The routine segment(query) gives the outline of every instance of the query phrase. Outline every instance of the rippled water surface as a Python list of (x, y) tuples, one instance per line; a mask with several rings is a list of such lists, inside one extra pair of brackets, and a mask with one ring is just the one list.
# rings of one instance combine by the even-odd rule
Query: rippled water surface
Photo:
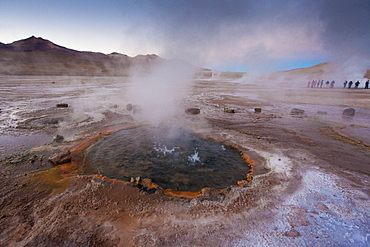
[(245, 179), (245, 173), (249, 172), (248, 164), (242, 159), (238, 150), (220, 143), (211, 140), (205, 139), (194, 133), (182, 129), (173, 131), (165, 128), (161, 129), (149, 127), (140, 127), (132, 129), (121, 130), (106, 137), (96, 143), (88, 149), (86, 158), (85, 167), (86, 173), (99, 173), (111, 177), (127, 180), (133, 177), (149, 178), (162, 187), (178, 190), (197, 191), (205, 187), (212, 187), (218, 189), (222, 189), (234, 184), (239, 180)]

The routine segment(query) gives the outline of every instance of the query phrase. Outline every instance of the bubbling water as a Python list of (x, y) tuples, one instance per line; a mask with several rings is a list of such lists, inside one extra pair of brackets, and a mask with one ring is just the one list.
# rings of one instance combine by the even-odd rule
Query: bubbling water
[(197, 162), (201, 162), (200, 160), (199, 153), (195, 150), (194, 154), (193, 154), (189, 156), (188, 157), (188, 161), (192, 163), (190, 164), (195, 164)]
[(136, 128), (121, 130), (110, 135), (102, 139), (90, 147), (86, 152), (86, 157), (84, 165), (84, 173), (91, 174), (98, 173), (110, 177), (124, 180), (128, 180), (132, 177), (150, 178), (155, 183), (165, 189), (169, 189), (185, 191), (198, 191), (205, 187), (212, 187), (218, 189), (222, 189), (234, 184), (238, 181), (245, 179), (245, 173), (249, 172), (250, 168), (237, 149), (231, 147), (218, 142), (203, 138), (193, 132), (183, 129), (178, 130), (177, 135), (169, 134), (167, 128), (141, 127)]

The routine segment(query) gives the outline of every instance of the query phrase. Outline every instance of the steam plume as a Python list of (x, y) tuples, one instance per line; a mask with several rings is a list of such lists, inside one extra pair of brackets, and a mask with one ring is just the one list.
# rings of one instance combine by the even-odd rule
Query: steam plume
[(143, 72), (141, 68), (136, 67), (133, 70), (131, 81), (128, 91), (128, 99), (133, 105), (137, 105), (140, 110), (136, 116), (141, 120), (147, 121), (149, 123), (155, 125), (165, 122), (171, 118), (178, 116), (183, 112), (181, 104), (188, 92), (191, 81), (195, 72), (194, 68), (183, 63), (179, 62), (161, 62), (152, 67), (149, 72)]

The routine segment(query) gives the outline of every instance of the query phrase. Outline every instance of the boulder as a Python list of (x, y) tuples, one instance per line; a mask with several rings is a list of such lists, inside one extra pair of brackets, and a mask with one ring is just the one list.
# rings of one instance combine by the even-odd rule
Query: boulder
[(55, 142), (59, 142), (58, 143), (63, 141), (64, 139), (64, 137), (60, 135), (57, 135), (53, 138)]
[(133, 109), (133, 105), (129, 103), (129, 104), (126, 105), (126, 109), (129, 111), (131, 111)]
[(126, 110), (131, 111), (133, 111), (134, 114), (141, 113), (141, 107), (137, 105), (134, 105), (130, 103), (126, 105)]
[(261, 113), (262, 109), (263, 108), (254, 108), (255, 113)]
[(342, 116), (345, 117), (351, 117), (355, 116), (355, 109), (351, 108), (345, 108), (343, 111)]
[(71, 162), (71, 158), (72, 159), (70, 150), (66, 151), (68, 152), (65, 152), (53, 155), (54, 156), (49, 157), (49, 161), (54, 164), (57, 165), (58, 165)]
[(292, 115), (300, 115), (304, 114), (305, 111), (302, 109), (297, 108), (293, 108), (291, 112)]
[(229, 113), (235, 113), (235, 110), (234, 109), (230, 109), (225, 107), (224, 110), (224, 112)]
[(65, 103), (59, 103), (61, 104), (57, 104), (56, 107), (59, 108), (67, 108), (69, 105)]
[(200, 114), (200, 109), (198, 108), (187, 108), (185, 111), (186, 114), (191, 115), (196, 115)]

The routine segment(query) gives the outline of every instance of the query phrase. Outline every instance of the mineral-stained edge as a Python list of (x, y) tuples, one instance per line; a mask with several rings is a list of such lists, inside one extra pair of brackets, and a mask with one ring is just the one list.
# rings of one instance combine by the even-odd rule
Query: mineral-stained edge
[[(112, 178), (99, 174), (95, 174), (93, 175), (77, 175), (77, 177), (92, 177), (96, 179), (104, 180), (132, 185), (140, 185), (146, 188), (150, 189), (154, 189), (161, 190), (164, 195), (176, 197), (180, 197), (189, 199), (198, 197), (202, 195), (206, 192), (211, 189), (207, 187), (203, 188), (199, 191), (195, 192), (185, 191), (175, 191), (171, 189), (165, 189), (156, 184), (149, 178), (145, 178), (139, 181), (132, 182), (128, 182), (121, 180)], [(140, 127), (137, 125), (131, 125), (127, 126), (117, 126), (109, 127), (104, 129), (96, 135), (90, 138), (83, 141), (71, 149), (72, 156), (80, 154), (93, 144), (102, 138), (115, 132), (119, 130)], [(256, 162), (248, 155), (243, 153), (239, 148), (234, 145), (230, 145), (239, 151), (242, 158), (243, 158), (250, 168), (250, 172), (245, 174), (246, 176), (245, 180), (241, 180), (236, 183), (239, 186), (244, 186), (248, 184), (252, 179), (252, 175), (254, 172), (254, 168), (253, 166)], [(222, 190), (217, 190), (218, 193), (222, 193), (225, 189), (220, 189)]]

